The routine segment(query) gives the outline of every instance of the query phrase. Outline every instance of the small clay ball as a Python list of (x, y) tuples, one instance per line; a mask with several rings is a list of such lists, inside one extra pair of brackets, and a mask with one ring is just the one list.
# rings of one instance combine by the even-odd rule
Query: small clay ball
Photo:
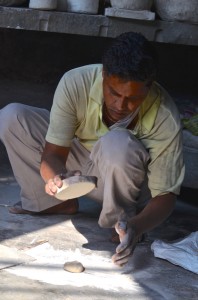
[(76, 261), (69, 261), (71, 262), (66, 262), (64, 265), (64, 270), (72, 273), (80, 273), (84, 271), (85, 269), (84, 267), (80, 262)]

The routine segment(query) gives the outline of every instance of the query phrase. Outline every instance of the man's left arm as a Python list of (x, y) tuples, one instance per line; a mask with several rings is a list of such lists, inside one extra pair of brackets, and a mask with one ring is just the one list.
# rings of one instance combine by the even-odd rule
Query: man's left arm
[(129, 227), (133, 226), (136, 228), (136, 232), (137, 236), (139, 236), (143, 233), (147, 231), (151, 230), (161, 224), (172, 212), (175, 206), (176, 199), (176, 195), (175, 195), (171, 193), (167, 193), (169, 194), (160, 195), (153, 198), (152, 198), (141, 212), (128, 222)]
[(131, 219), (127, 220), (124, 218), (116, 223), (115, 228), (120, 238), (120, 243), (116, 249), (116, 253), (112, 258), (115, 263), (120, 265), (125, 264), (128, 260), (128, 258), (133, 251), (138, 240), (143, 233), (153, 229), (162, 223), (172, 212), (175, 206), (176, 198), (180, 191), (180, 189), (184, 176), (185, 167), (183, 161), (182, 128), (179, 113), (174, 103), (166, 93), (162, 93), (161, 100), (162, 101), (154, 124), (152, 130), (146, 139), (146, 133), (142, 142), (149, 151), (150, 157), (150, 162), (148, 166), (148, 186), (151, 192), (152, 197), (148, 203), (142, 211)]

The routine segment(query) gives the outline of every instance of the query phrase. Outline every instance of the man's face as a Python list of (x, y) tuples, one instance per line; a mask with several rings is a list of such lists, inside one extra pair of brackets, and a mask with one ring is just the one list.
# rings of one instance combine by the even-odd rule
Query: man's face
[(148, 93), (150, 88), (145, 82), (135, 81), (124, 81), (116, 76), (108, 76), (103, 73), (103, 88), (104, 100), (107, 111), (111, 118), (116, 122), (124, 118), (137, 109), (145, 99)]

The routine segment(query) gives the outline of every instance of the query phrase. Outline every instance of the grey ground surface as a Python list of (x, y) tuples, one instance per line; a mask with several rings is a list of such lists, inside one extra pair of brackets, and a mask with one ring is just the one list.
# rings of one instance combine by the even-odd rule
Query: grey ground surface
[[(197, 230), (198, 226), (197, 220), (198, 208), (179, 199), (175, 210), (168, 220), (155, 230), (149, 233), (145, 241), (137, 246), (129, 266), (122, 270), (113, 267), (110, 259), (115, 250), (116, 245), (110, 241), (111, 230), (100, 228), (97, 223), (97, 219), (100, 212), (100, 206), (85, 197), (80, 198), (80, 212), (73, 216), (43, 216), (13, 215), (8, 212), (8, 207), (20, 200), (19, 194), (20, 190), (12, 175), (9, 165), (2, 164), (0, 170), (0, 225), (0, 250), (1, 254), (0, 275), (0, 299), (8, 300), (47, 299), (95, 299), (147, 299), (197, 299), (198, 289), (198, 276), (193, 273), (162, 259), (155, 258), (150, 247), (152, 242), (156, 239), (170, 241), (187, 236), (190, 233)], [(54, 272), (53, 268), (57, 268), (55, 276), (65, 276), (62, 270), (63, 265), (57, 265), (54, 257), (46, 263), (38, 262), (31, 264), (31, 259), (25, 255), (27, 249), (33, 249), (40, 244), (49, 244), (56, 251), (75, 253), (76, 249), (82, 254), (91, 259), (95, 257), (98, 261), (91, 264), (92, 269), (80, 274), (73, 274), (62, 284), (57, 284), (56, 277), (50, 284), (47, 277)], [(29, 276), (16, 273), (22, 266), (30, 271)], [(40, 277), (41, 270), (46, 268), (46, 278)], [(31, 278), (30, 273), (36, 270), (38, 278)]]
[[(95, 300), (108, 299), (128, 299), (181, 300), (198, 299), (198, 275), (172, 264), (168, 261), (156, 258), (151, 250), (151, 245), (154, 240), (159, 239), (166, 241), (172, 241), (185, 237), (190, 233), (198, 230), (198, 211), (197, 198), (192, 201), (192, 192), (187, 192), (184, 197), (179, 198), (174, 212), (163, 224), (156, 229), (148, 233), (146, 240), (142, 243), (138, 244), (128, 266), (122, 269), (115, 268), (111, 262), (111, 257), (117, 246), (110, 241), (111, 229), (103, 229), (99, 227), (97, 222), (101, 207), (96, 203), (85, 197), (80, 198), (80, 208), (79, 213), (73, 216), (45, 216), (13, 215), (8, 212), (8, 206), (12, 205), (20, 200), (20, 190), (14, 178), (3, 147), (0, 143), (0, 299), (5, 300), (49, 300), (62, 300), (91, 299)], [(44, 107), (50, 107), (54, 90), (54, 86), (45, 85), (39, 86), (20, 82), (12, 83), (12, 91), (15, 101), (36, 105), (40, 105), (40, 98)], [(66, 259), (73, 258), (76, 253), (84, 260), (85, 272), (80, 274), (70, 274), (62, 270), (64, 262), (58, 258), (65, 253), (68, 255)], [(0, 82), (1, 94), (1, 107), (8, 103), (13, 101), (10, 97), (10, 84), (5, 81)], [(44, 246), (52, 247), (44, 249), (44, 258), (32, 261), (32, 257), (28, 251), (33, 251), (39, 247), (41, 253)]]

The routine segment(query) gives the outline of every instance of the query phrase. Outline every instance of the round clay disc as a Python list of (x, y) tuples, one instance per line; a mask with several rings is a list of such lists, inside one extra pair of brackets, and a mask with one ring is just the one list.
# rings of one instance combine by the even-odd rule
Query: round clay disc
[(97, 178), (94, 176), (73, 176), (62, 180), (63, 182), (63, 184), (61, 188), (58, 188), (57, 192), (55, 195), (56, 198), (63, 201), (71, 199), (80, 197), (92, 191), (96, 186)]

